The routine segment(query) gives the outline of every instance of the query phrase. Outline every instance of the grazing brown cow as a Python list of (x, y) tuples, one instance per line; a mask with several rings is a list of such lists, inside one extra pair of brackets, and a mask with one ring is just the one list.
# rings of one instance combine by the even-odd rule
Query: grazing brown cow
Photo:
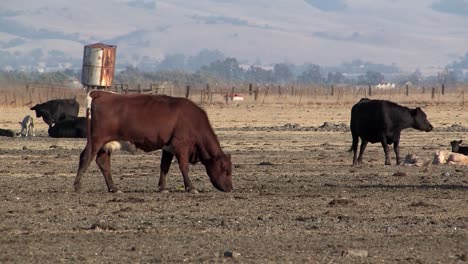
[(196, 164), (199, 160), (204, 166), (213, 186), (219, 190), (227, 192), (232, 191), (232, 170), (231, 155), (223, 153), (218, 140), (209, 122), (206, 112), (188, 99), (156, 95), (123, 95), (102, 91), (93, 91), (88, 94), (88, 107), (87, 111), (88, 119), (87, 145), (80, 155), (79, 168), (74, 183), (75, 191), (79, 191), (81, 187), (80, 180), (96, 154), (96, 161), (105, 179), (109, 192), (119, 191), (113, 182), (110, 172), (110, 153), (103, 148), (104, 144), (117, 140), (123, 140), (131, 142), (138, 148), (146, 152), (162, 149), (161, 168), (159, 183), (159, 190), (163, 192), (166, 188), (166, 175), (169, 170), (173, 157), (177, 158), (183, 178), (186, 191), (196, 192), (188, 176), (189, 168), (189, 163)]

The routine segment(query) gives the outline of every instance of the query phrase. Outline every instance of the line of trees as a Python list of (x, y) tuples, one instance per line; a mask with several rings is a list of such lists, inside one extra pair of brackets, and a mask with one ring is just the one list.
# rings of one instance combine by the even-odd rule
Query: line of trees
[[(451, 70), (447, 69), (434, 76), (424, 77), (418, 70), (409, 74), (403, 74), (397, 71), (386, 75), (376, 70), (368, 70), (363, 73), (357, 73), (353, 74), (336, 71), (330, 68), (323, 68), (318, 65), (310, 64), (299, 66), (291, 64), (281, 63), (276, 64), (271, 67), (247, 66), (240, 64), (236, 58), (228, 57), (229, 58), (218, 59), (203, 66), (197, 66), (199, 70), (193, 71), (183, 70), (176, 68), (168, 70), (150, 70), (146, 67), (142, 68), (130, 66), (126, 66), (123, 70), (117, 70), (114, 79), (116, 83), (150, 83), (167, 81), (179, 86), (183, 86), (189, 84), (196, 85), (216, 82), (223, 83), (230, 83), (247, 82), (261, 84), (279, 84), (298, 83), (302, 84), (337, 85), (343, 84), (350, 85), (374, 85), (384, 82), (391, 82), (401, 85), (410, 82), (415, 85), (435, 85), (439, 84), (452, 85), (459, 82), (468, 82), (468, 74), (464, 76), (462, 70)], [(36, 72), (8, 71), (0, 72), (0, 83), (26, 83), (34, 82), (56, 84), (62, 84), (73, 80), (78, 83), (81, 79), (81, 71), (69, 69), (62, 71), (40, 73)], [(347, 66), (351, 72), (358, 64), (365, 65), (363, 61), (357, 61)], [(457, 66), (464, 65), (460, 61)], [(468, 54), (465, 58), (468, 62)], [(200, 61), (199, 59), (193, 61)]]

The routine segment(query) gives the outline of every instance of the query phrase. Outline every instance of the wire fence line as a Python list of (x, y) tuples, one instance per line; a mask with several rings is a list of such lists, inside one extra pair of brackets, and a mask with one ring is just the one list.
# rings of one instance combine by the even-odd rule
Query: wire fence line
[[(218, 85), (207, 84), (202, 87), (188, 85), (180, 87), (165, 83), (152, 83), (148, 84), (116, 84), (105, 89), (111, 91), (124, 94), (161, 94), (180, 97), (186, 97), (199, 104), (230, 104), (234, 103), (273, 104), (286, 104), (297, 105), (334, 103), (351, 104), (356, 102), (365, 97), (375, 99), (391, 100), (401, 103), (452, 104), (465, 105), (465, 91), (467, 87), (463, 86), (447, 88), (443, 86), (439, 87), (426, 87), (406, 86), (389, 89), (379, 89), (369, 86), (322, 86), (316, 85), (312, 86), (298, 85), (265, 85), (241, 84), (236, 86)], [(0, 88), (0, 107), (29, 107), (54, 99), (76, 98), (80, 103), (84, 103), (88, 89), (84, 87), (80, 88), (73, 88), (63, 85), (26, 84), (22, 86)]]

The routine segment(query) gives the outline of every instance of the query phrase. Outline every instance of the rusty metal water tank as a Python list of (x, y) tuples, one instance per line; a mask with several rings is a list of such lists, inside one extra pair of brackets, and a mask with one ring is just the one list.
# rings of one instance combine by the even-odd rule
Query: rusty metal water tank
[(84, 50), (82, 72), (82, 77), (81, 81), (83, 85), (90, 87), (91, 86), (103, 88), (112, 86), (112, 83), (114, 74), (116, 51), (116, 46), (112, 45), (108, 45), (101, 43), (95, 43), (97, 44), (85, 45)]

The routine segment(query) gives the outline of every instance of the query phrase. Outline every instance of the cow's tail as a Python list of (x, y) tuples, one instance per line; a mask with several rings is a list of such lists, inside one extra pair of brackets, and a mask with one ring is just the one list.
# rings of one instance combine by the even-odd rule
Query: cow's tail
[(91, 143), (91, 106), (93, 98), (90, 95), (91, 92), (88, 92), (86, 100), (86, 127), (87, 141), (90, 146)]

